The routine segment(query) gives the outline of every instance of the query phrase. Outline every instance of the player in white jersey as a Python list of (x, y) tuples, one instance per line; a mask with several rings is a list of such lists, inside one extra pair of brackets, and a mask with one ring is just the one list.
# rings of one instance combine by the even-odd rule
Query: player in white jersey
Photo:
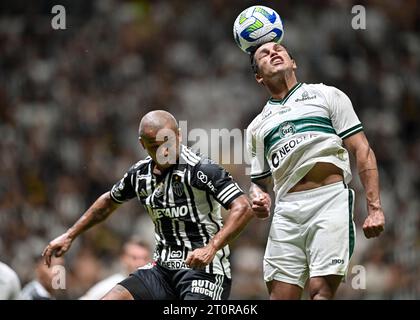
[(295, 74), (296, 64), (283, 45), (270, 42), (260, 46), (250, 58), (257, 82), (265, 86), (271, 96), (260, 114), (252, 121), (247, 130), (247, 143), (252, 163), (251, 174), (252, 182), (250, 192), (255, 215), (261, 218), (268, 218), (271, 206), (270, 187), (274, 182), (275, 203), (274, 214), (264, 258), (264, 276), (271, 299), (299, 299), (308, 278), (311, 299), (332, 299), (347, 269), (354, 245), (355, 231), (353, 219), (354, 191), (346, 187), (352, 177), (347, 149), (355, 156), (358, 172), (366, 194), (368, 214), (363, 227), (366, 238), (377, 237), (384, 229), (384, 216), (379, 197), (379, 180), (376, 159), (363, 132), (363, 128), (346, 94), (336, 88), (320, 84), (306, 84), (298, 82)]

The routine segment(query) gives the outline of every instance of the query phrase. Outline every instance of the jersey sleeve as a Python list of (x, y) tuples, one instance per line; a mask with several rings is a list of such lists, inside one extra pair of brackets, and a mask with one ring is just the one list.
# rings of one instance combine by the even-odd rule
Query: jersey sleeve
[(334, 87), (327, 87), (327, 101), (330, 112), (332, 124), (338, 136), (342, 139), (347, 138), (363, 130), (362, 125), (358, 117), (355, 112), (352, 104), (350, 99), (345, 93), (338, 89)]
[(267, 177), (271, 175), (271, 171), (268, 163), (265, 156), (264, 143), (263, 139), (258, 138), (256, 134), (252, 132), (252, 127), (250, 126), (247, 130), (246, 136), (247, 142), (247, 151), (248, 155), (251, 165), (251, 181), (262, 179)]
[(115, 202), (120, 204), (129, 200), (137, 196), (136, 195), (134, 184), (136, 171), (133, 167), (125, 173), (121, 180), (114, 184), (110, 192), (111, 197)]
[(204, 159), (196, 166), (194, 172), (193, 170), (192, 184), (199, 189), (204, 190), (212, 195), (216, 201), (220, 203), (225, 209), (229, 209), (229, 205), (238, 197), (245, 194), (239, 186), (233, 179), (229, 172), (219, 165), (207, 159)]

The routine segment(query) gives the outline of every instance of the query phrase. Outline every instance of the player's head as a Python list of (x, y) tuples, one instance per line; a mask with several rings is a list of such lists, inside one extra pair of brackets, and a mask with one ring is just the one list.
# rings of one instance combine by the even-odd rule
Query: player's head
[(142, 118), (139, 127), (139, 137), (141, 145), (145, 148), (148, 153), (159, 168), (164, 169), (168, 168), (176, 163), (179, 155), (179, 147), (181, 139), (180, 132), (177, 122), (173, 115), (168, 112), (161, 110), (156, 110), (148, 113)]
[(121, 261), (127, 273), (131, 273), (138, 268), (143, 266), (150, 262), (151, 262), (151, 251), (150, 247), (147, 242), (143, 241), (142, 239), (132, 238), (124, 244), (123, 249), (121, 255)]
[(52, 257), (51, 262), (51, 266), (49, 267), (44, 263), (44, 259), (36, 257), (36, 266), (35, 270), (37, 279), (41, 284), (48, 292), (52, 293), (54, 288), (53, 287), (54, 277), (58, 276), (59, 273), (57, 271), (56, 266), (64, 266), (64, 259), (61, 257)]
[(272, 79), (287, 77), (293, 74), (297, 68), (296, 62), (288, 50), (285, 46), (274, 42), (268, 42), (258, 47), (251, 55), (251, 66), (258, 83), (264, 84)]

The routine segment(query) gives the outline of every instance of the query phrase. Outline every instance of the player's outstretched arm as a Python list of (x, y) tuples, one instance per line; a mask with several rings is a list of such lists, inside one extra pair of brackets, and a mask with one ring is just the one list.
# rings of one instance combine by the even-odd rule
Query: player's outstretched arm
[(98, 198), (76, 223), (63, 234), (54, 239), (47, 245), (42, 254), (47, 265), (50, 266), (51, 258), (53, 254), (58, 258), (68, 251), (74, 239), (79, 235), (93, 226), (103, 221), (119, 206), (110, 196), (110, 192), (106, 192)]
[(241, 195), (232, 202), (229, 207), (230, 213), (225, 221), (224, 226), (210, 241), (205, 247), (196, 249), (191, 253), (186, 260), (187, 265), (194, 268), (203, 268), (212, 261), (217, 251), (221, 249), (228, 244), (229, 244), (238, 236), (253, 217), (253, 216), (249, 200), (245, 195)]
[(363, 230), (366, 237), (370, 238), (379, 236), (382, 231), (384, 231), (385, 219), (380, 199), (379, 177), (376, 159), (374, 152), (370, 147), (364, 132), (360, 132), (343, 140), (346, 147), (355, 157), (360, 179), (364, 187), (367, 201), (368, 216), (365, 221), (363, 226)]
[(252, 209), (254, 214), (257, 218), (264, 219), (268, 218), (270, 214), (271, 204), (271, 198), (269, 193), (269, 189), (272, 183), (272, 179), (271, 176), (266, 178), (257, 180), (251, 183), (250, 192), (250, 196), (252, 203)]

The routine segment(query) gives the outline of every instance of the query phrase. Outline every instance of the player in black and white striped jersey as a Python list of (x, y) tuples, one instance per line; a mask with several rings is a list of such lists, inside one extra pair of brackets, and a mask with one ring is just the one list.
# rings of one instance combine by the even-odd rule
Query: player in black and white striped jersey
[[(101, 196), (65, 234), (52, 241), (44, 251), (47, 264), (52, 254), (61, 255), (68, 250), (75, 237), (95, 224), (102, 221), (124, 202), (136, 197), (145, 208), (154, 222), (156, 245), (154, 264), (139, 269), (109, 292), (103, 299), (227, 299), (230, 291), (231, 275), (229, 260), (229, 243), (239, 234), (252, 217), (249, 201), (231, 175), (220, 166), (209, 159), (195, 153), (185, 146), (180, 144), (180, 134), (175, 118), (165, 111), (153, 111), (143, 117), (139, 127), (140, 142), (150, 156), (138, 162), (130, 168), (121, 180), (114, 185), (110, 191)], [(221, 206), (228, 209), (230, 213), (223, 226)]]

